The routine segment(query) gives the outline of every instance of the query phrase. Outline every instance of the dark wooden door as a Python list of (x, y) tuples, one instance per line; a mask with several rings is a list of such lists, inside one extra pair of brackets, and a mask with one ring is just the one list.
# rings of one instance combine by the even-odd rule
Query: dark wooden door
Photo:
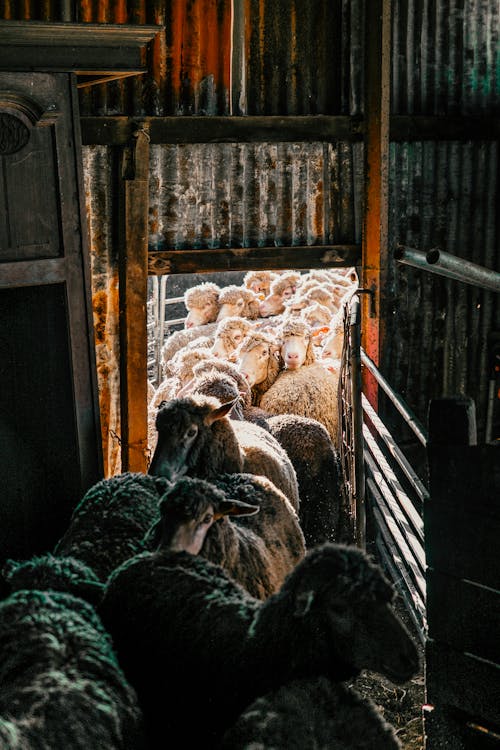
[(52, 548), (67, 524), (71, 511), (86, 489), (102, 476), (102, 466), (89, 281), (90, 273), (82, 189), (79, 126), (75, 78), (71, 73), (0, 73), (0, 561), (8, 557), (26, 557)]

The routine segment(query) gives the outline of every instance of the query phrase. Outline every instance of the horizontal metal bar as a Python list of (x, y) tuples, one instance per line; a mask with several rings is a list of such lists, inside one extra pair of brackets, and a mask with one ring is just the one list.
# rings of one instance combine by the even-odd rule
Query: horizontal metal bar
[[(382, 476), (398, 502), (400, 507), (412, 525), (415, 532), (421, 543), (423, 548), (424, 535), (423, 524), (423, 520), (413, 504), (411, 500), (399, 482), (388, 462), (377, 444), (375, 439), (366, 425), (363, 425), (363, 432), (365, 441), (380, 470)], [(423, 560), (423, 568), (426, 564)]]
[(167, 318), (165, 321), (165, 326), (167, 326), (167, 327), (179, 324), (184, 323), (186, 319), (186, 315), (185, 317), (168, 320)]
[(393, 540), (402, 556), (405, 562), (405, 566), (412, 575), (421, 596), (424, 601), (426, 596), (426, 584), (424, 575), (420, 567), (416, 561), (401, 532), (393, 517), (388, 510), (375, 482), (372, 478), (367, 477), (367, 487), (376, 504), (372, 509), (376, 520), (383, 536), (386, 541)]
[[(383, 565), (388, 572), (402, 598), (406, 608), (415, 626), (416, 632), (423, 646), (425, 643), (427, 626), (426, 611), (426, 607), (405, 568), (403, 560), (399, 554), (395, 545), (387, 546), (381, 532), (377, 537), (376, 542), (376, 546)], [(375, 509), (374, 509), (378, 516), (377, 520), (381, 519), (381, 514)]]
[(373, 362), (361, 348), (361, 361), (369, 370), (373, 375), (377, 382), (387, 395), (396, 408), (422, 444), (426, 447), (428, 438), (427, 432), (418, 419), (404, 402), (402, 398), (394, 391)]
[(422, 269), (429, 272), (491, 291), (500, 292), (500, 273), (483, 267), (461, 258), (434, 248), (426, 252), (404, 246), (399, 244), (393, 252), (394, 259), (401, 263)]
[(386, 515), (388, 514), (397, 526), (398, 539), (403, 540), (405, 546), (411, 551), (412, 557), (415, 563), (415, 570), (418, 568), (420, 576), (424, 577), (426, 565), (425, 558), (425, 552), (421, 540), (416, 536), (407, 519), (391, 492), (391, 491), (381, 472), (378, 468), (368, 448), (364, 454), (366, 465), (371, 475), (371, 481), (375, 484), (380, 495), (383, 500), (383, 503), (380, 509)]
[(401, 450), (395, 442), (393, 437), (375, 411), (364, 394), (362, 396), (362, 407), (380, 437), (384, 442), (392, 456), (402, 470), (410, 484), (422, 502), (428, 501), (429, 497), (428, 491), (418, 476)]
[(166, 298), (165, 301), (165, 305), (170, 305), (179, 303), (184, 302), (184, 297), (182, 296), (180, 297), (170, 298)]

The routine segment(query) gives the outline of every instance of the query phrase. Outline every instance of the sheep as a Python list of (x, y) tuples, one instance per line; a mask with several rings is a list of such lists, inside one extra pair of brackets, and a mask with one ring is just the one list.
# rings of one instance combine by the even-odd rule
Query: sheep
[(207, 324), (173, 332), (164, 341), (161, 351), (161, 361), (163, 377), (174, 374), (169, 371), (169, 364), (179, 350), (191, 344), (198, 345), (197, 339), (203, 338), (203, 346), (208, 345), (212, 347), (217, 326), (217, 322)]
[(217, 318), (218, 323), (225, 318), (238, 316), (252, 320), (259, 318), (259, 309), (260, 301), (258, 296), (248, 288), (235, 285), (228, 285), (221, 290), (219, 297), (219, 312)]
[(217, 284), (210, 282), (203, 282), (186, 290), (184, 294), (184, 303), (188, 311), (184, 324), (186, 329), (188, 329), (216, 321), (219, 310), (219, 297), (221, 290)]
[(213, 346), (211, 348), (213, 356), (229, 360), (234, 359), (234, 353), (247, 333), (252, 329), (252, 325), (248, 319), (236, 316), (232, 316), (221, 319), (216, 329)]
[(49, 553), (25, 560), (17, 561), (9, 559), (5, 562), (2, 571), (2, 575), (10, 593), (24, 589), (28, 590), (55, 591), (67, 593), (81, 598), (93, 605), (97, 605), (103, 592), (103, 584), (98, 578), (93, 569), (81, 561), (73, 557), (58, 557)]
[(156, 421), (158, 436), (156, 448), (148, 470), (151, 475), (163, 476), (173, 481), (183, 474), (213, 480), (219, 473), (238, 473), (245, 472), (267, 476), (285, 495), (297, 511), (299, 504), (299, 494), (296, 474), (288, 455), (276, 440), (263, 429), (252, 423), (233, 421), (224, 418), (231, 412), (234, 402), (221, 405), (217, 399), (195, 394), (191, 394), (183, 398), (176, 398), (164, 404), (158, 411)]
[(279, 364), (274, 361), (271, 345), (250, 348), (244, 341), (239, 350), (239, 367), (248, 379), (253, 391), (255, 403), (270, 414), (280, 414), (291, 413), (316, 419), (326, 427), (336, 448), (338, 444), (338, 377), (316, 361), (312, 341), (312, 331), (303, 321), (289, 320), (282, 328), (281, 360), (285, 366), (286, 370), (280, 370)]
[(268, 334), (255, 331), (245, 337), (237, 352), (238, 368), (250, 385), (252, 393), (252, 404), (259, 406), (262, 396), (276, 380), (283, 365), (280, 354), (280, 345)]
[(267, 297), (260, 302), (259, 311), (261, 317), (267, 317), (282, 313), (285, 309), (285, 301), (294, 295), (301, 281), (301, 275), (299, 272), (291, 271), (282, 274), (270, 284), (270, 291)]
[(262, 294), (266, 297), (270, 292), (270, 285), (274, 279), (278, 278), (278, 274), (271, 271), (250, 271), (244, 275), (243, 282), (244, 286), (257, 294)]
[(282, 493), (266, 478), (245, 474), (228, 474), (210, 482), (201, 479), (185, 477), (174, 483), (163, 496), (160, 506), (160, 519), (148, 532), (145, 543), (152, 550), (160, 544), (169, 549), (199, 554), (213, 563), (220, 565), (255, 598), (265, 599), (278, 590), (287, 575), (305, 555), (305, 542), (296, 513)]
[(341, 486), (342, 478), (339, 457), (326, 427), (317, 420), (294, 414), (283, 414), (267, 417), (268, 429), (286, 451), (296, 471), (300, 496), (299, 519), (308, 549), (325, 541), (341, 541), (341, 529), (340, 525), (343, 496)]
[(44, 588), (16, 590), (0, 604), (0, 747), (10, 750), (119, 750), (131, 750), (144, 747), (143, 716), (134, 690), (125, 677), (117, 661), (110, 637), (93, 607), (82, 599), (72, 594)]
[(360, 695), (353, 689), (321, 677), (294, 680), (259, 698), (246, 707), (233, 726), (225, 732), (219, 750), (264, 750), (270, 748), (289, 750), (315, 750), (319, 748), (334, 748), (338, 750), (399, 750), (402, 746), (393, 726), (385, 720), (373, 701)]
[(87, 491), (74, 510), (68, 527), (54, 547), (53, 554), (58, 557), (74, 557), (91, 567), (101, 582), (105, 581), (114, 568), (126, 559), (143, 550), (142, 541), (148, 529), (158, 518), (158, 502), (169, 483), (164, 479), (140, 473), (127, 472), (117, 476), (100, 480)]
[(189, 726), (189, 742), (192, 747), (216, 748), (223, 733), (253, 700), (295, 679), (323, 676), (333, 681), (343, 681), (357, 675), (363, 669), (379, 672), (397, 683), (410, 679), (418, 668), (418, 651), (406, 628), (392, 609), (393, 588), (361, 549), (328, 543), (310, 551), (288, 576), (278, 592), (264, 601), (255, 600), (221, 568), (198, 556), (165, 550), (141, 554), (123, 564), (109, 579), (98, 611), (110, 632), (126, 676), (137, 691), (144, 712), (151, 746), (160, 747), (165, 736), (184, 737)]

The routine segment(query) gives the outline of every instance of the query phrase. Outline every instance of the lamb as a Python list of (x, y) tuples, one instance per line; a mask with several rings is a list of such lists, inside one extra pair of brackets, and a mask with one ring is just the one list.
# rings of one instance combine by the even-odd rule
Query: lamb
[(288, 576), (278, 592), (262, 602), (252, 597), (221, 568), (198, 556), (166, 550), (141, 554), (123, 564), (108, 580), (99, 611), (112, 636), (121, 663), (131, 684), (135, 687), (144, 710), (151, 745), (158, 748), (165, 736), (183, 736), (188, 726), (191, 747), (217, 748), (224, 731), (253, 700), (295, 679), (323, 676), (333, 681), (345, 681), (365, 669), (381, 673), (394, 681), (405, 682), (418, 670), (417, 647), (392, 608), (393, 588), (364, 552), (354, 547), (326, 544), (309, 551)]
[(220, 565), (255, 598), (265, 599), (278, 590), (287, 575), (305, 555), (305, 542), (296, 513), (283, 495), (268, 479), (247, 474), (228, 474), (210, 482), (200, 479), (185, 477), (180, 479), (169, 488), (163, 497), (160, 506), (161, 517), (148, 533), (145, 543), (154, 550), (160, 543), (171, 550), (186, 551), (200, 555), (215, 564)]
[(267, 317), (285, 312), (285, 301), (294, 295), (301, 281), (301, 273), (292, 271), (280, 275), (271, 283), (269, 295), (260, 303), (259, 310), (261, 317)]
[(233, 421), (224, 418), (231, 412), (234, 402), (221, 405), (215, 398), (194, 394), (181, 398), (176, 398), (165, 404), (158, 411), (156, 421), (158, 436), (156, 448), (148, 472), (153, 475), (163, 476), (172, 481), (185, 474), (211, 480), (221, 473), (238, 473), (245, 472), (267, 476), (284, 493), (296, 511), (299, 506), (299, 494), (296, 474), (288, 455), (276, 440), (264, 430), (251, 423)]
[(334, 748), (338, 750), (398, 750), (403, 747), (392, 725), (388, 724), (371, 699), (362, 697), (353, 689), (321, 677), (304, 678), (291, 681), (272, 692), (258, 698), (245, 709), (231, 728), (225, 732), (219, 750), (240, 750), (272, 748), (281, 748), (288, 750), (315, 750), (319, 748)]
[(198, 345), (197, 339), (203, 339), (203, 346), (208, 345), (212, 347), (218, 322), (213, 322), (207, 324), (177, 331), (174, 332), (167, 337), (163, 344), (161, 352), (161, 358), (162, 370), (164, 377), (172, 374), (169, 369), (170, 362), (178, 351), (191, 344)]
[(184, 324), (186, 329), (201, 326), (216, 321), (219, 310), (219, 297), (221, 290), (217, 284), (210, 282), (204, 282), (186, 290), (184, 294), (184, 303), (188, 311)]
[(271, 271), (250, 271), (244, 275), (243, 282), (244, 286), (257, 294), (262, 294), (266, 297), (270, 292), (270, 285), (274, 279), (278, 278), (278, 274)]
[(73, 557), (83, 562), (93, 570), (101, 582), (105, 581), (113, 570), (126, 559), (144, 550), (143, 539), (151, 525), (158, 520), (158, 506), (160, 498), (168, 486), (168, 482), (164, 479), (139, 473), (126, 472), (121, 475), (101, 480), (89, 488), (74, 510), (67, 530), (54, 547), (53, 554), (58, 557)]
[(219, 297), (219, 312), (217, 318), (218, 323), (225, 318), (238, 316), (254, 320), (259, 317), (259, 309), (260, 301), (258, 296), (248, 288), (235, 285), (228, 285), (221, 290)]
[(126, 679), (118, 662), (109, 636), (92, 606), (77, 596), (50, 588), (16, 590), (0, 604), (0, 747), (6, 750), (82, 750), (130, 750), (144, 746), (143, 719), (136, 693)]
[(268, 334), (255, 331), (245, 337), (237, 352), (238, 368), (249, 384), (252, 391), (252, 404), (259, 406), (262, 397), (277, 378), (283, 364), (280, 353), (280, 345)]
[(241, 343), (245, 335), (252, 329), (252, 325), (248, 319), (236, 316), (232, 316), (221, 319), (216, 329), (212, 351), (213, 356), (229, 360), (233, 360), (235, 351)]

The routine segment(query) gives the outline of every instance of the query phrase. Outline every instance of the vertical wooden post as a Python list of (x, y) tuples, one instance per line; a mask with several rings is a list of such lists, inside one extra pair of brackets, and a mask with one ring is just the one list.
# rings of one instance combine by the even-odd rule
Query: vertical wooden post
[[(364, 194), (362, 247), (363, 287), (373, 293), (363, 295), (363, 323), (362, 346), (370, 358), (379, 366), (384, 329), (384, 300), (388, 252), (388, 192), (389, 148), (390, 80), (391, 32), (391, 0), (370, 0), (365, 7), (365, 71), (364, 111), (365, 127), (364, 150)], [(371, 374), (365, 371), (364, 384), (367, 398), (377, 411), (378, 399), (377, 384)]]
[(121, 447), (122, 471), (145, 472), (147, 468), (147, 307), (149, 178), (149, 135), (144, 127), (139, 127), (134, 134), (134, 143), (123, 151), (120, 193), (119, 291), (120, 307), (120, 390), (121, 412)]

